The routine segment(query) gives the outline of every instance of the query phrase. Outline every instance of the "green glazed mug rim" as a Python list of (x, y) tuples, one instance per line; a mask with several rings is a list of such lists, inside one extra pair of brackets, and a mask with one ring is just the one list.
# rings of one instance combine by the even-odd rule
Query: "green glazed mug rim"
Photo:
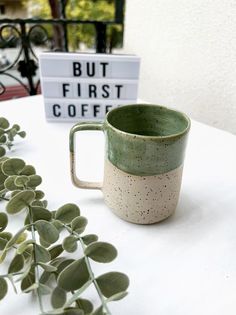
[[(106, 118), (105, 121), (109, 127), (119, 134), (126, 136), (135, 136), (136, 138), (143, 139), (147, 139), (147, 138), (155, 140), (174, 139), (184, 135), (187, 134), (190, 129), (191, 125), (191, 121), (189, 117), (184, 113), (178, 110), (173, 109), (168, 107), (156, 104), (152, 104), (146, 103), (148, 104), (138, 103), (134, 103), (136, 104), (131, 104), (123, 105), (119, 107), (117, 107), (111, 110), (106, 114)], [(171, 135), (161, 136), (157, 135), (157, 136), (142, 135), (128, 132), (121, 130), (118, 128), (113, 126), (109, 121), (109, 116), (113, 114), (115, 112), (127, 108), (140, 107), (138, 106), (157, 107), (160, 109), (163, 109), (180, 115), (186, 120), (187, 124), (186, 128), (184, 128), (181, 132), (170, 134)]]

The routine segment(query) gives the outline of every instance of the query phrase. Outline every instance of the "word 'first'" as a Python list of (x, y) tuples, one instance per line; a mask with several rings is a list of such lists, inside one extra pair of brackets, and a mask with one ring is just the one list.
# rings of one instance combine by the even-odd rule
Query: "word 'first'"
[[(105, 99), (110, 97), (112, 94), (114, 98), (120, 99), (121, 97), (122, 90), (124, 86), (120, 84), (116, 84), (112, 86), (108, 85), (110, 84), (105, 84), (98, 86), (94, 84), (88, 84), (86, 88), (87, 90), (85, 93), (85, 85), (81, 90), (81, 84), (77, 82), (77, 96), (82, 98), (85, 96), (82, 94), (86, 93), (87, 94), (89, 98), (97, 98), (99, 94), (101, 97)], [(71, 92), (72, 87), (70, 83), (62, 83), (62, 91), (63, 97), (67, 97)]]

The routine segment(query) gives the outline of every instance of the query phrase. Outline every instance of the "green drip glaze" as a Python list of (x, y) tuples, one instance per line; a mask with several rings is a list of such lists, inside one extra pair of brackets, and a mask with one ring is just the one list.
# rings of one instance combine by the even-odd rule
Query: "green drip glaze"
[(131, 174), (143, 176), (161, 174), (172, 170), (180, 166), (183, 162), (188, 133), (190, 126), (190, 121), (187, 116), (180, 112), (156, 105), (148, 105), (137, 104), (124, 106), (114, 109), (108, 113), (103, 128), (106, 135), (106, 149), (107, 157), (113, 165), (126, 172)]

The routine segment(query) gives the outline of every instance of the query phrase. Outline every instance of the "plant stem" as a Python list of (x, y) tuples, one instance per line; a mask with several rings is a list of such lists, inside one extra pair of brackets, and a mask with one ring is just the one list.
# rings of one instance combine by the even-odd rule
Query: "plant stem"
[[(93, 283), (101, 301), (104, 309), (106, 311), (106, 315), (112, 315), (108, 307), (100, 289), (97, 282), (95, 278), (91, 267), (90, 262), (87, 256), (84, 253), (85, 260), (85, 262), (87, 266), (90, 277)], [(79, 234), (75, 232), (68, 226), (64, 224), (63, 225), (67, 230), (70, 234), (74, 234), (79, 240), (81, 244), (83, 251), (84, 252), (85, 252), (85, 248), (86, 248), (82, 238), (81, 238)]]
[[(16, 273), (11, 273), (12, 276), (15, 276), (23, 274), (23, 272), (14, 272)], [(1, 278), (9, 278), (9, 274), (2, 274), (4, 275), (0, 275)]]
[(0, 196), (0, 199), (5, 201), (9, 201), (10, 199)]
[[(81, 304), (81, 303), (77, 300), (75, 301), (77, 306), (82, 309)], [(71, 291), (73, 295), (75, 292), (75, 291)]]
[[(0, 195), (2, 195), (8, 192), (8, 189), (4, 188), (4, 189), (0, 191)], [(9, 199), (8, 198), (8, 200), (9, 200)]]
[(12, 285), (14, 291), (17, 295), (17, 289), (13, 280), (13, 278), (12, 273), (11, 275), (10, 273), (8, 278)]
[[(31, 254), (26, 250), (23, 252), (29, 256), (31, 256)], [(18, 248), (18, 247), (14, 245), (11, 247), (17, 250)]]
[[(35, 268), (36, 280), (36, 284), (40, 285), (39, 284), (39, 280), (40, 276), (39, 272), (39, 268), (37, 264), (37, 261), (35, 248), (36, 238), (33, 224), (32, 211), (31, 207), (29, 205), (28, 209), (29, 219), (31, 225), (31, 229), (32, 239), (34, 242), (33, 244), (34, 248), (33, 254), (34, 258), (34, 261), (36, 265)], [(40, 309), (42, 313), (44, 313), (42, 297), (40, 294), (39, 290), (39, 286), (36, 290), (39, 302)]]

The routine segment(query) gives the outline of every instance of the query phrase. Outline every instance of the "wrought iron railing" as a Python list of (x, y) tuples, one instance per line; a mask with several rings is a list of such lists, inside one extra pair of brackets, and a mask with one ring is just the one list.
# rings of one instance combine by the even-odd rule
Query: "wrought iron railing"
[[(14, 60), (9, 64), (3, 65), (0, 69), (0, 101), (2, 96), (6, 91), (6, 86), (4, 83), (4, 76), (15, 80), (22, 86), (28, 95), (36, 95), (40, 84), (40, 79), (34, 80), (38, 66), (38, 59), (33, 49), (32, 40), (36, 32), (40, 31), (41, 35), (38, 39), (38, 45), (46, 43), (49, 39), (48, 33), (44, 25), (58, 25), (61, 29), (63, 36), (61, 48), (55, 47), (51, 47), (51, 50), (69, 51), (68, 34), (68, 25), (79, 24), (89, 24), (94, 26), (95, 30), (95, 47), (96, 53), (107, 53), (107, 26), (116, 24), (123, 25), (124, 0), (115, 0), (115, 15), (114, 20), (110, 21), (83, 20), (73, 19), (68, 19), (66, 16), (66, 0), (59, 0), (60, 4), (60, 18), (56, 19), (40, 19), (36, 18), (22, 19), (10, 19), (8, 18), (0, 19), (0, 40), (8, 46), (13, 40), (18, 43), (18, 52)], [(9, 72), (14, 68), (19, 72), (21, 78)], [(13, 35), (5, 39), (4, 32), (7, 31)]]

